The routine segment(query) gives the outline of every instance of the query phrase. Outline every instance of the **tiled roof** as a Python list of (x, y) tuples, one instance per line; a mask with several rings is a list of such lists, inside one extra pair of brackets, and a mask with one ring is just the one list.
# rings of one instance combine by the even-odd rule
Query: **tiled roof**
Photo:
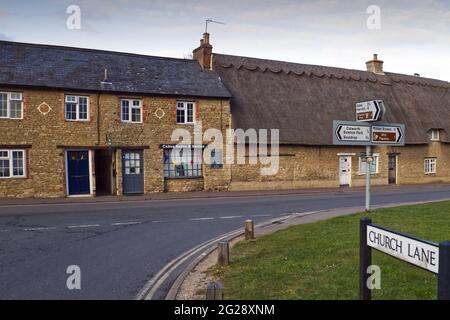
[[(168, 58), (106, 51), (56, 46), (30, 44), (0, 41), (0, 85), (11, 85), (80, 90), (115, 92), (134, 94), (174, 95), (204, 97), (227, 97), (231, 96), (216, 73), (207, 70), (203, 70), (195, 60)], [(112, 84), (102, 84), (107, 68), (108, 81)]]

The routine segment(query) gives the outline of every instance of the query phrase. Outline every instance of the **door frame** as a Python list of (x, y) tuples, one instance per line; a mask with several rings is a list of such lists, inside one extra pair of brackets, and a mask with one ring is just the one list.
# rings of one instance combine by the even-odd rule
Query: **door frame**
[(341, 185), (340, 174), (341, 176), (341, 159), (342, 157), (346, 157), (350, 159), (349, 166), (350, 169), (349, 174), (349, 182), (348, 186), (351, 187), (352, 185), (352, 158), (357, 154), (353, 153), (339, 153), (337, 154), (338, 158), (338, 183), (339, 187), (344, 186), (346, 185)]
[[(388, 154), (388, 184), (397, 185), (398, 185), (398, 154)], [(395, 157), (395, 183), (390, 183), (389, 178), (389, 171), (390, 173), (389, 164), (389, 158), (391, 157)]]
[[(124, 195), (131, 195), (129, 196), (137, 195), (141, 195), (145, 194), (145, 172), (144, 149), (126, 148), (127, 149), (122, 149), (120, 154), (121, 156), (121, 176), (122, 174), (121, 180), (122, 180), (121, 184), (122, 188), (121, 193)], [(142, 192), (130, 193), (125, 193), (125, 179), (126, 173), (125, 175), (124, 154), (127, 152), (138, 152), (142, 155), (140, 155), (141, 167), (142, 183), (143, 189), (142, 187)]]
[[(65, 192), (67, 197), (88, 197), (93, 196), (93, 176), (92, 171), (93, 173), (92, 154), (93, 154), (92, 150), (86, 149), (79, 149), (73, 148), (75, 149), (65, 149), (64, 153), (65, 163), (65, 168), (66, 188), (66, 192)], [(75, 195), (70, 195), (69, 192), (69, 183), (68, 156), (68, 152), (72, 152), (73, 151), (87, 151), (88, 153), (89, 167), (89, 184), (90, 190), (89, 194)]]

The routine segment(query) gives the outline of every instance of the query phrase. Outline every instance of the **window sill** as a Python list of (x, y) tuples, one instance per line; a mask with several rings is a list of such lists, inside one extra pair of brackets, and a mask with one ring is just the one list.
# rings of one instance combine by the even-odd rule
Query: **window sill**
[(183, 180), (190, 179), (188, 180), (195, 179), (202, 179), (205, 177), (201, 176), (197, 176), (199, 177), (164, 177), (164, 180)]

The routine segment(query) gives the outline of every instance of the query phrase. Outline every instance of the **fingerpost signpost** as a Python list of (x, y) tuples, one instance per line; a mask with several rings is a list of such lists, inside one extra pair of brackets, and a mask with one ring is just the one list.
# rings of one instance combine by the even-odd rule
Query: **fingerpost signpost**
[(446, 241), (439, 243), (435, 243), (389, 229), (372, 223), (371, 219), (365, 218), (360, 219), (360, 300), (371, 300), (371, 291), (368, 285), (369, 276), (368, 269), (372, 262), (372, 249), (384, 253), (428, 271), (438, 276), (437, 295), (438, 299), (443, 300), (450, 300), (450, 242)]
[(405, 143), (405, 128), (404, 124), (391, 124), (379, 122), (387, 111), (382, 100), (371, 100), (373, 101), (360, 102), (356, 104), (355, 112), (356, 116), (356, 121), (333, 120), (333, 145), (366, 146), (366, 152), (364, 158), (366, 165), (366, 199), (365, 210), (370, 212), (371, 194), (371, 164), (373, 160), (372, 151), (372, 146), (388, 145), (389, 146), (403, 146)]

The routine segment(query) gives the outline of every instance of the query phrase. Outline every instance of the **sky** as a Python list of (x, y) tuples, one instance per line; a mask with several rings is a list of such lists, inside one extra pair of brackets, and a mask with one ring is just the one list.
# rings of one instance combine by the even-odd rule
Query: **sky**
[[(187, 57), (198, 44), (205, 27), (205, 19), (213, 19), (227, 24), (208, 24), (214, 52), (220, 53), (363, 70), (375, 52), (384, 63), (384, 71), (411, 74), (418, 73), (423, 77), (440, 79), (450, 81), (450, 0), (314, 0), (93, 0), (42, 0), (38, 1), (0, 0), (0, 40), (61, 45), (182, 58)], [(70, 4), (80, 7), (80, 28), (74, 28), (73, 11), (66, 13)], [(72, 27), (67, 27), (68, 18)]]

